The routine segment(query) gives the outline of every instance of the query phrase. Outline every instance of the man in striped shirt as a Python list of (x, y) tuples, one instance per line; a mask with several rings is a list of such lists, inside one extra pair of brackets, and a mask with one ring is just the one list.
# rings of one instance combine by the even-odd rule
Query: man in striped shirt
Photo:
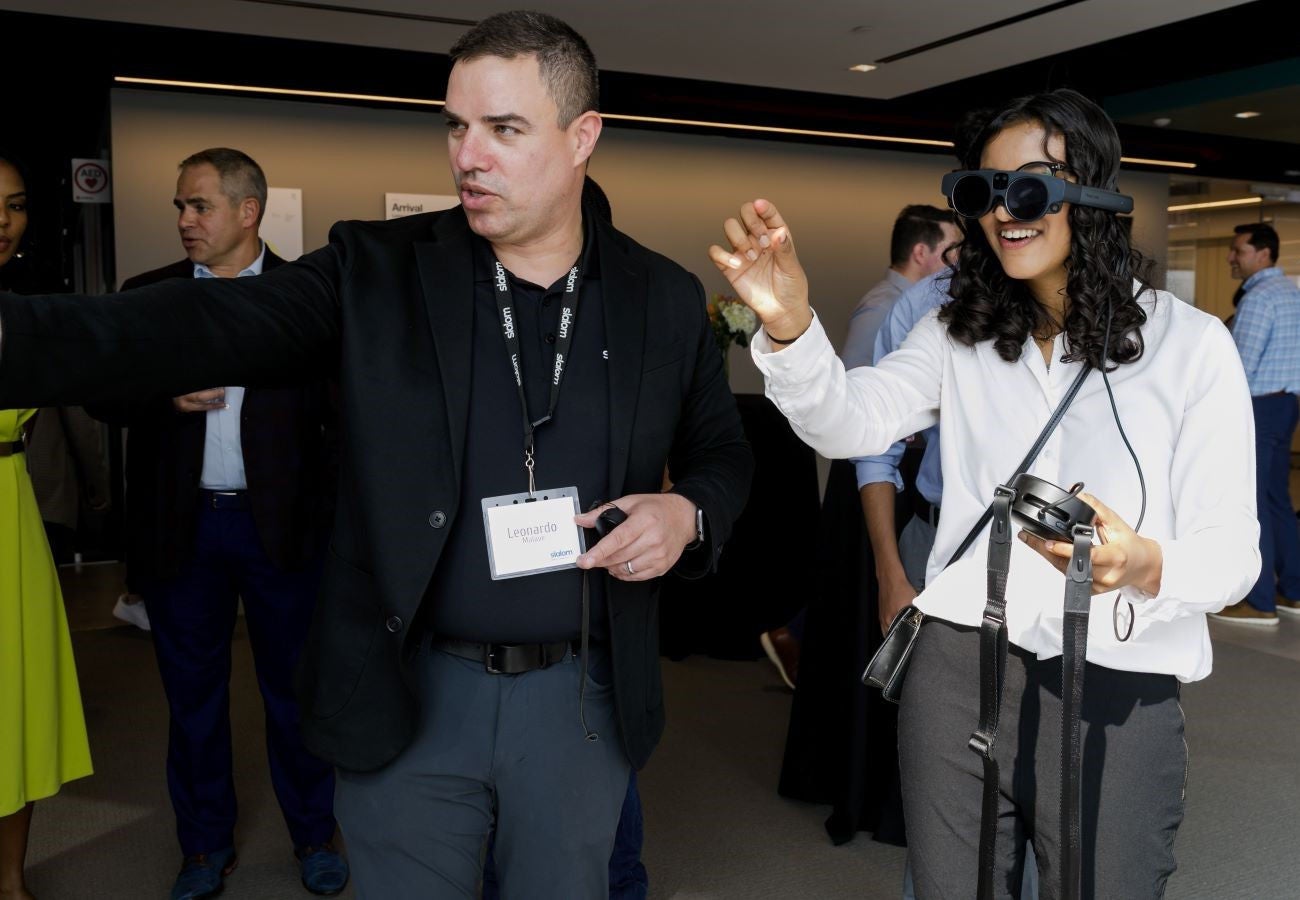
[(1271, 225), (1255, 223), (1237, 226), (1228, 258), (1233, 277), (1243, 279), (1243, 294), (1231, 329), (1251, 390), (1256, 432), (1257, 496), (1262, 564), (1260, 577), (1245, 599), (1212, 617), (1241, 624), (1277, 626), (1279, 613), (1300, 617), (1300, 533), (1289, 491), (1291, 445), (1300, 412), (1300, 287), (1278, 267), (1279, 237)]

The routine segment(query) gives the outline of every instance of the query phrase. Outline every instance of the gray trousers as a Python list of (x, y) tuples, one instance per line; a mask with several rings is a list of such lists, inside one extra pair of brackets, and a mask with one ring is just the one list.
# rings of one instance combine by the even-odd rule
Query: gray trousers
[[(512, 676), (487, 674), (482, 664), (425, 648), (420, 659), (421, 716), (416, 736), (400, 757), (381, 770), (369, 773), (339, 772), (334, 810), (344, 835), (357, 894), (361, 900), (476, 898), (480, 889), (487, 836), (495, 826), (494, 858), (502, 900), (605, 900), (608, 896), (608, 865), (630, 772), (615, 718), (612, 687), (581, 674), (572, 655), (549, 668)], [(587, 742), (579, 722), (578, 677), (586, 677), (585, 717), (600, 739)]]
[[(1087, 664), (1084, 682), (1082, 800), (1083, 897), (1101, 900), (1160, 898), (1176, 863), (1171, 847), (1183, 816), (1187, 755), (1178, 684), (1173, 676), (1123, 672)], [(979, 717), (979, 631), (930, 618), (923, 627), (905, 681), (899, 716), (899, 747), (907, 838), (918, 900), (972, 898), (977, 887), (983, 763), (966, 745)], [(1061, 658), (1041, 661), (1013, 645), (1007, 657), (1004, 695), (995, 753), (1000, 769), (1001, 803), (998, 826), (996, 888), (998, 897), (1020, 897), (1024, 841), (1031, 841), (1037, 858), (1042, 900), (1054, 900), (1059, 894), (1060, 713)]]

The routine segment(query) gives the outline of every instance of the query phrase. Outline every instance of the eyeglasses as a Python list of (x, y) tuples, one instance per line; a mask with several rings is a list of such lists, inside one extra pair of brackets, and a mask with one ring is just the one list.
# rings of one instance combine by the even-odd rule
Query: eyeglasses
[(1064, 176), (1070, 171), (1063, 163), (1030, 163), (1016, 171), (987, 169), (950, 172), (943, 177), (941, 189), (955, 213), (966, 218), (977, 218), (987, 213), (1001, 200), (1009, 215), (1017, 221), (1035, 221), (1050, 213), (1058, 213), (1064, 202), (1120, 213), (1130, 213), (1134, 207), (1132, 197), (1107, 190), (1079, 185)]

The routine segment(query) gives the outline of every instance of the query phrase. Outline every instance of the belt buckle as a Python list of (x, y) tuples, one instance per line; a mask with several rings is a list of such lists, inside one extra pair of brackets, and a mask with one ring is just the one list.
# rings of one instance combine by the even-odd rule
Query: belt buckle
[(499, 667), (497, 660), (497, 654), (502, 649), (502, 645), (496, 644), (487, 644), (484, 654), (484, 662), (486, 670), (489, 674), (507, 674), (504, 670)]
[(234, 498), (239, 495), (239, 491), (227, 491), (213, 490), (208, 492), (212, 509), (218, 509), (219, 498)]

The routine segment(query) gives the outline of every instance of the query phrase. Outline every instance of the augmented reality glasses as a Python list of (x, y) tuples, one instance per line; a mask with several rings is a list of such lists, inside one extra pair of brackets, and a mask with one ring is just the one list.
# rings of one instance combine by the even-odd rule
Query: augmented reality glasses
[(1107, 190), (1079, 185), (1060, 176), (1067, 168), (1060, 163), (1032, 163), (1015, 171), (987, 169), (950, 172), (943, 177), (941, 188), (951, 207), (957, 214), (967, 218), (977, 218), (987, 213), (1001, 200), (1009, 215), (1017, 221), (1034, 221), (1050, 213), (1059, 212), (1064, 202), (1120, 213), (1130, 213), (1134, 207), (1132, 197)]

